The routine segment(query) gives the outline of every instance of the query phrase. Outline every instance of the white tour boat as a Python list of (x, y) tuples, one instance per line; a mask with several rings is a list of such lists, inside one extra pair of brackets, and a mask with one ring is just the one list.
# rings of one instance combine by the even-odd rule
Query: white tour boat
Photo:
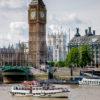
[(30, 87), (25, 85), (16, 85), (12, 86), (10, 93), (13, 95), (18, 96), (26, 96), (41, 97), (50, 97), (61, 98), (68, 97), (68, 92), (70, 91), (66, 88), (58, 87), (52, 86), (54, 85), (42, 84), (43, 85), (37, 84), (39, 85), (30, 85)]
[(100, 79), (96, 78), (90, 78), (92, 79), (88, 78), (90, 79), (86, 78), (83, 78), (80, 82), (79, 80), (79, 85), (100, 85)]

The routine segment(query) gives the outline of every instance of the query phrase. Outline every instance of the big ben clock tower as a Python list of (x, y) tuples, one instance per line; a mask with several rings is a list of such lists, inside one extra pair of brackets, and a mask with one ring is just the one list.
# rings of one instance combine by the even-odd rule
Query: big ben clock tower
[(29, 6), (28, 14), (29, 30), (29, 52), (32, 62), (32, 64), (36, 66), (37, 67), (41, 66), (39, 65), (46, 62), (47, 55), (46, 42), (46, 8), (42, 0), (32, 0)]

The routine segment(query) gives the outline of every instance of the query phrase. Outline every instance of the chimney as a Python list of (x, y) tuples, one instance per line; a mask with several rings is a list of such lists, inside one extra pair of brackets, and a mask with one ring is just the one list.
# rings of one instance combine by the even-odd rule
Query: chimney
[(93, 30), (93, 34), (94, 36), (96, 32), (94, 31), (96, 30)]
[(80, 28), (76, 28), (76, 32), (75, 36), (77, 37), (80, 36), (79, 29)]
[(79, 34), (79, 28), (76, 28), (76, 34)]
[(91, 29), (91, 27), (89, 27), (89, 34), (92, 34)]
[(88, 30), (86, 28), (85, 33), (87, 37), (88, 34)]

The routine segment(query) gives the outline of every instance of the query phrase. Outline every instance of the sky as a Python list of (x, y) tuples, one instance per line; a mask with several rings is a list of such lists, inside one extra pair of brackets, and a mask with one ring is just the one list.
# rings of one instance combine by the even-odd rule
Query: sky
[[(47, 10), (47, 24), (46, 29), (47, 29), (46, 33), (57, 32), (58, 30), (62, 30), (68, 34), (69, 34), (69, 29), (70, 27), (70, 31), (71, 39), (75, 34), (76, 30), (76, 26), (80, 28), (80, 34), (82, 35), (86, 34), (84, 32), (85, 28), (92, 27), (93, 30), (96, 30), (96, 34), (99, 35), (100, 35), (100, 0), (43, 0), (46, 6)], [(1, 47), (4, 46), (8, 45), (12, 43), (16, 43), (20, 41), (23, 42), (23, 41), (26, 42), (28, 41), (28, 6), (31, 0), (0, 0), (0, 45)]]

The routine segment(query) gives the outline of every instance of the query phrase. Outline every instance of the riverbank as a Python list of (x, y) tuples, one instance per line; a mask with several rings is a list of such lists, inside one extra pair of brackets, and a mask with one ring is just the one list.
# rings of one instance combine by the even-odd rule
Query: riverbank
[[(75, 80), (73, 79), (80, 77), (80, 71), (84, 69), (80, 68), (73, 68), (73, 76), (71, 76), (71, 69), (69, 68), (63, 67), (65, 68), (55, 68), (56, 70), (53, 74), (54, 79), (54, 83), (63, 83), (61, 84), (65, 83), (74, 84), (75, 83), (76, 85), (76, 82), (71, 80)], [(33, 77), (33, 81), (35, 79), (40, 81), (43, 80), (48, 80), (48, 73), (40, 70), (39, 69), (31, 68), (32, 75)], [(3, 80), (2, 75), (1, 73), (0, 78), (1, 84), (2, 82), (2, 78)], [(100, 68), (96, 69), (93, 70), (100, 70)]]

